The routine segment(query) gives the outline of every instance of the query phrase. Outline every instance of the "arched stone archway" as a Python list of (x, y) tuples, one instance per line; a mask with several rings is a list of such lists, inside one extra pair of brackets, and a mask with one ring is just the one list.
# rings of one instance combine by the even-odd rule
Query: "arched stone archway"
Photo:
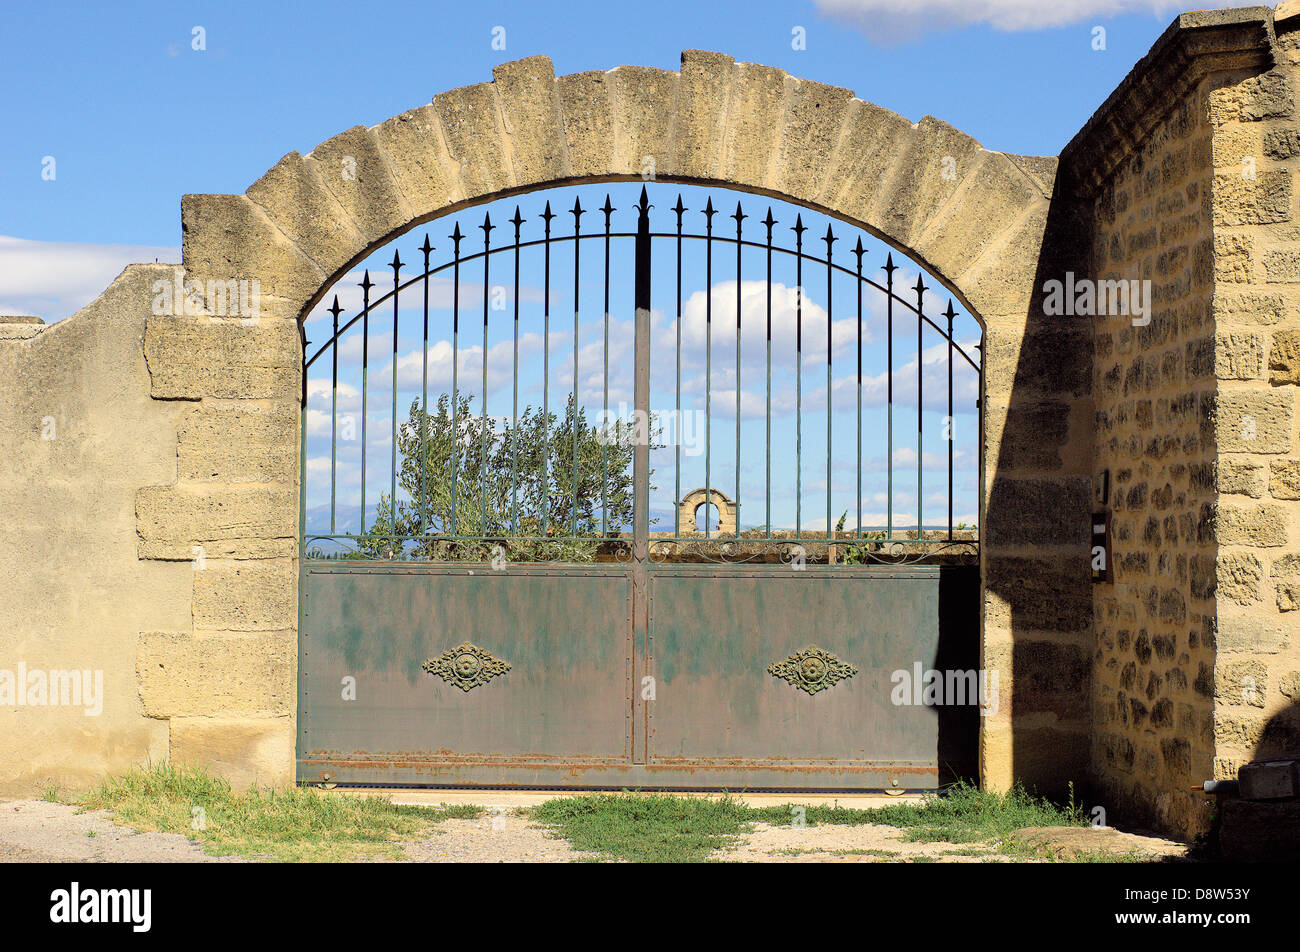
[[(181, 431), (180, 456), (194, 458), (197, 476), (183, 469), (177, 483), (140, 490), (136, 513), (142, 558), (187, 559), (197, 547), (217, 562), (194, 582), (195, 634), (233, 626), (262, 635), (274, 663), (253, 674), (235, 699), (186, 706), (185, 731), (171, 730), (172, 756), (209, 758), (222, 749), (225, 764), (260, 758), (254, 775), (291, 779), (294, 705), (292, 642), (295, 632), (299, 458), (284, 451), (297, 444), (303, 319), (337, 279), (379, 245), (428, 220), (521, 191), (560, 185), (642, 179), (732, 187), (808, 206), (867, 230), (910, 255), (941, 280), (984, 324), (983, 576), (1018, 591), (1025, 571), (1051, 573), (1076, 554), (1057, 551), (1026, 569), (1024, 531), (1000, 534), (988, 517), (995, 463), (1018, 372), (1017, 398), (1038, 407), (1057, 396), (1056, 372), (1026, 382), (1022, 344), (1031, 312), (1057, 160), (999, 154), (931, 116), (914, 123), (835, 88), (713, 52), (686, 51), (679, 72), (631, 66), (555, 78), (549, 58), (538, 56), (498, 66), (493, 81), (441, 93), (430, 102), (371, 128), (357, 126), (323, 143), (306, 156), (292, 152), (241, 195), (185, 195), (182, 204), (184, 278), (189, 281), (258, 280), (263, 295), (255, 326), (184, 316), (151, 317), (146, 324), (145, 351), (154, 398), (197, 401)], [(1014, 776), (1011, 737), (1012, 596), (1003, 599), (987, 584), (981, 624), (982, 666), (1001, 669), (1004, 703), (981, 721), (981, 775), (992, 786), (1006, 787)], [(1004, 509), (1030, 521), (1046, 514), (1087, 524), (1087, 513), (1062, 512), (1059, 504), (1084, 477), (1057, 472), (1016, 482), (1015, 464), (1002, 463)], [(154, 652), (176, 653), (175, 640), (157, 645), (142, 640), (140, 666), (147, 671)], [(1060, 748), (1053, 724), (1040, 748)], [(1059, 776), (1051, 755), (1037, 767)], [(1037, 541), (1054, 530), (1039, 526), (1028, 537)], [(1083, 411), (1058, 400), (1068, 419)]]
[(736, 534), (739, 523), (739, 505), (719, 489), (712, 488), (699, 488), (684, 495), (678, 505), (680, 532), (685, 535), (704, 532), (700, 527), (699, 511), (702, 507), (711, 506), (716, 507), (718, 527), (715, 531), (723, 536)]
[(928, 116), (914, 124), (841, 88), (791, 77), (782, 70), (734, 60), (718, 52), (685, 51), (680, 72), (633, 66), (555, 77), (549, 57), (536, 56), (498, 66), (492, 82), (458, 88), (372, 128), (356, 126), (322, 143), (306, 156), (291, 151), (242, 195), (186, 195), (183, 201), (184, 265), (190, 277), (259, 276), (277, 317), (304, 316), (335, 280), (377, 246), (425, 221), (517, 192), (563, 184), (643, 179), (730, 186), (816, 208), (877, 235), (920, 261), (986, 322), (1024, 321), (1047, 218), (1056, 160), (995, 153), (943, 122)]

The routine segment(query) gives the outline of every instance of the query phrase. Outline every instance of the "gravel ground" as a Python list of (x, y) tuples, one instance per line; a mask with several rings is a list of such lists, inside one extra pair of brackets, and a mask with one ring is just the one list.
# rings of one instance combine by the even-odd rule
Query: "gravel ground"
[(152, 832), (140, 833), (125, 827), (115, 825), (110, 814), (101, 810), (77, 814), (71, 806), (41, 801), (24, 800), (0, 802), (0, 862), (66, 862), (83, 863), (106, 862), (238, 862), (236, 858), (207, 856), (198, 845), (181, 835)]
[[(237, 857), (210, 857), (200, 847), (179, 834), (134, 831), (114, 824), (108, 812), (77, 813), (70, 806), (42, 801), (0, 801), (0, 862), (74, 862), (242, 862)], [(829, 825), (798, 828), (760, 824), (733, 849), (716, 851), (712, 859), (728, 862), (971, 862), (1018, 861), (981, 844), (913, 843), (903, 841), (903, 832), (894, 827)], [(472, 862), (545, 863), (599, 859), (598, 855), (571, 850), (568, 843), (514, 812), (507, 811), (474, 819), (443, 821), (427, 839), (402, 844), (409, 862), (448, 863)], [(1183, 846), (1155, 838), (1116, 834), (1125, 849), (1139, 848), (1154, 855), (1171, 856), (1186, 851)], [(1089, 830), (1070, 834), (1088, 836)]]
[(406, 854), (412, 862), (451, 863), (464, 862), (519, 863), (565, 862), (594, 857), (596, 855), (573, 851), (565, 840), (552, 837), (547, 831), (521, 817), (508, 814), (464, 820), (448, 820), (438, 825), (438, 831), (425, 841), (404, 844)]

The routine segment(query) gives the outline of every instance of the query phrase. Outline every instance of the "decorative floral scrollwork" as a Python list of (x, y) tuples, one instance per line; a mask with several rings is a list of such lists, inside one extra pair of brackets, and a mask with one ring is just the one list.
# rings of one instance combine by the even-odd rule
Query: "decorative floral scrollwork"
[(423, 670), (466, 692), (489, 682), (492, 678), (502, 675), (512, 669), (510, 664), (494, 656), (488, 651), (468, 642), (464, 642), (434, 659), (427, 659), (422, 666)]
[(843, 661), (830, 652), (810, 644), (802, 651), (792, 654), (783, 661), (774, 663), (767, 668), (768, 673), (787, 682), (797, 689), (812, 695), (832, 687), (840, 681), (851, 677), (858, 673), (856, 666)]

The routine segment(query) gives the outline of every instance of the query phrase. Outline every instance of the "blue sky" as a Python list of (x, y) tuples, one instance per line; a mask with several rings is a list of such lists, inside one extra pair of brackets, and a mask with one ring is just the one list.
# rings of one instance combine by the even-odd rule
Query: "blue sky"
[[(442, 90), (487, 80), (498, 63), (544, 52), (553, 59), (557, 74), (631, 64), (678, 68), (681, 49), (703, 48), (782, 68), (794, 75), (843, 86), (914, 121), (931, 114), (970, 134), (990, 149), (1026, 154), (1057, 154), (1167, 26), (1181, 7), (1161, 0), (723, 0), (644, 4), (391, 2), (371, 7), (323, 0), (311, 3), (124, 3), (91, 7), (54, 1), (8, 13), (0, 41), (0, 109), (7, 135), (0, 157), (0, 313), (34, 313), (54, 322), (90, 302), (130, 261), (179, 261), (179, 198), (186, 192), (242, 192), (289, 150), (303, 151), (355, 124), (373, 125), (423, 103)], [(959, 469), (959, 520), (975, 509), (974, 458), (969, 451)], [(313, 432), (313, 472), (328, 464), (328, 436)], [(383, 452), (391, 418), (370, 418)], [(896, 354), (898, 367), (918, 365), (915, 345)], [(923, 450), (946, 476), (943, 444)], [(927, 344), (926, 371), (940, 372), (942, 355)], [(865, 501), (868, 522), (882, 509), (878, 498)], [(411, 264), (418, 237), (402, 245)], [(913, 498), (895, 497), (895, 506), (912, 510)], [(713, 480), (728, 486), (735, 469)], [(382, 272), (391, 250), (376, 254)], [(837, 477), (851, 491), (852, 473)], [(927, 499), (938, 486), (927, 476)], [(788, 415), (776, 435), (787, 437)]]

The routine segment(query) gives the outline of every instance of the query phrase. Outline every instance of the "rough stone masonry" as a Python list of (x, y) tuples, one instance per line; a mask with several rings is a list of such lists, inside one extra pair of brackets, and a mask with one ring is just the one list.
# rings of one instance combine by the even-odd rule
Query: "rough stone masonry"
[[(981, 666), (1000, 672), (997, 715), (981, 719), (980, 778), (995, 789), (1020, 781), (1049, 793), (1090, 786), (1111, 818), (1190, 837), (1207, 828), (1210, 808), (1190, 787), (1253, 757), (1298, 751), (1300, 687), (1300, 484), (1294, 399), (1300, 376), (1300, 224), (1294, 180), (1300, 169), (1300, 18), (1261, 7), (1180, 16), (1058, 158), (999, 154), (931, 116), (915, 123), (840, 90), (713, 52), (685, 51), (678, 72), (631, 65), (556, 78), (545, 56), (501, 65), (490, 82), (453, 90), (372, 128), (354, 126), (305, 155), (290, 153), (242, 195), (185, 195), (181, 206), (186, 280), (260, 282), (257, 321), (151, 310), (155, 283), (174, 281), (177, 264), (133, 265), (82, 312), (47, 329), (34, 318), (0, 319), (0, 524), (4, 524), (0, 657), (43, 668), (103, 671), (103, 712), (92, 720), (77, 708), (0, 709), (0, 793), (31, 794), (49, 782), (78, 787), (151, 758), (204, 762), (238, 784), (291, 784), (295, 772), (301, 320), (347, 269), (394, 236), (433, 218), (524, 190), (558, 184), (639, 179), (650, 156), (659, 180), (732, 186), (818, 208), (903, 248), (958, 296), (984, 325)], [(1045, 314), (1044, 285), (1075, 279), (1151, 281), (1150, 321)], [(1091, 515), (1112, 513), (1112, 581), (1091, 582)], [(349, 158), (355, 177), (327, 174)]]

